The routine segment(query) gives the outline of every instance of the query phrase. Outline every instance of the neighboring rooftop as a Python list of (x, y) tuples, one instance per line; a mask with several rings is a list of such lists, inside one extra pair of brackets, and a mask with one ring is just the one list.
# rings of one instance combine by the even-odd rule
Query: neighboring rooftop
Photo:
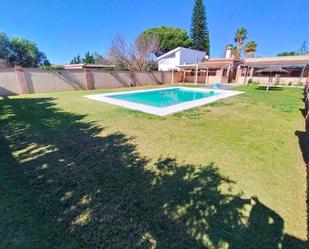
[(64, 69), (78, 69), (91, 68), (98, 69), (111, 68), (115, 68), (115, 66), (114, 65), (100, 64), (87, 64), (83, 63), (85, 64), (68, 64), (64, 65)]

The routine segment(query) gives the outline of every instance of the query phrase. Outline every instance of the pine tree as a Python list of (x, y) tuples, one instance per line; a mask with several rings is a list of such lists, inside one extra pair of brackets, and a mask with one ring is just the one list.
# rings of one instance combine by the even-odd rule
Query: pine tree
[(77, 56), (73, 56), (75, 57), (71, 60), (70, 64), (80, 64), (82, 62), (79, 53)]
[(210, 52), (210, 48), (209, 33), (207, 25), (206, 10), (202, 0), (196, 0), (195, 2), (191, 23), (191, 39), (193, 40), (193, 44), (192, 48), (198, 50), (205, 51), (209, 56)]
[(85, 55), (85, 57), (82, 61), (84, 62), (82, 63), (90, 64), (94, 64), (95, 63), (94, 56), (89, 52), (88, 51)]
[(306, 42), (305, 40), (300, 48), (300, 50), (299, 54), (302, 55), (306, 54), (307, 52)]
[(82, 61), (79, 54), (78, 54), (76, 58), (76, 63), (79, 64), (82, 62)]

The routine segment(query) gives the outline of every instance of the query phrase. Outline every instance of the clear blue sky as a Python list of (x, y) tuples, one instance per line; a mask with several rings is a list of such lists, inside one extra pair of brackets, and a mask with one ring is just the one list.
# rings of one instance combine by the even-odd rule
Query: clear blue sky
[[(82, 55), (87, 51), (96, 51), (103, 54), (107, 52), (110, 44), (110, 39), (117, 34), (122, 34), (131, 42), (141, 31), (154, 26), (167, 25), (180, 27), (189, 31), (194, 0), (87, 0), (0, 0), (0, 31), (4, 31), (10, 36), (20, 36), (35, 41), (41, 51), (45, 52), (49, 60), (53, 63), (60, 64), (68, 62), (78, 53)], [(289, 50), (298, 50), (305, 39), (309, 48), (309, 0), (203, 0), (206, 6), (211, 43), (211, 57), (217, 57), (222, 55), (224, 46), (232, 41), (235, 30), (240, 26), (245, 26), (248, 31), (248, 40), (255, 40), (258, 44), (258, 55), (273, 55), (279, 52)]]

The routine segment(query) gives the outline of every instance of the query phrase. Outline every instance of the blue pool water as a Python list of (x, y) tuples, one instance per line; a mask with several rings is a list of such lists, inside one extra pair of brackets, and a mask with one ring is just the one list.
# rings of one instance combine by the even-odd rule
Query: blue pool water
[(120, 94), (108, 96), (110, 98), (112, 98), (132, 102), (151, 106), (158, 107), (166, 107), (177, 104), (194, 100), (196, 100), (220, 94), (220, 93), (216, 92), (212, 90), (206, 91), (200, 91), (192, 89), (172, 88), (173, 89), (168, 89), (148, 91), (143, 92), (133, 93)]

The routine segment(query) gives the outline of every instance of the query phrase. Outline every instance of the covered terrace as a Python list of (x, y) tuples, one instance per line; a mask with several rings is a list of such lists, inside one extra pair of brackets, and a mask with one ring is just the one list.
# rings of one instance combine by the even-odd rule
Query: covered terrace
[(264, 83), (269, 80), (269, 75), (259, 74), (262, 69), (274, 67), (279, 67), (286, 71), (285, 73), (277, 73), (275, 76), (275, 81), (280, 84), (297, 85), (304, 84), (309, 76), (309, 55), (300, 55), (298, 56), (281, 56), (273, 57), (251, 58), (246, 58), (244, 63), (239, 66), (237, 74), (238, 76), (237, 78), (239, 82), (243, 82), (246, 83), (250, 78), (255, 81), (260, 83)]

